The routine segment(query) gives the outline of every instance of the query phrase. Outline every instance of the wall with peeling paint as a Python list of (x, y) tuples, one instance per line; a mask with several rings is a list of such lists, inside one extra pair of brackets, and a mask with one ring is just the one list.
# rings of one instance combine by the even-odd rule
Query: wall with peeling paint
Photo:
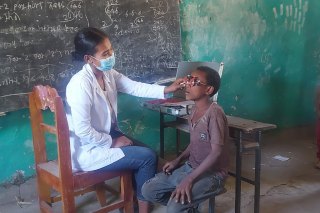
[(181, 19), (183, 58), (192, 61), (214, 60), (221, 61), (225, 63), (221, 89), (219, 93), (219, 102), (228, 114), (274, 123), (281, 127), (287, 127), (314, 122), (314, 110), (313, 105), (314, 87), (318, 79), (319, 69), (320, 37), (318, 21), (320, 17), (320, 2), (304, 0), (234, 0), (230, 1), (220, 0), (183, 0), (181, 7)]
[(31, 134), (30, 125), (29, 114), (28, 110), (19, 110), (19, 111), (8, 113), (8, 115), (0, 117), (0, 168), (2, 172), (0, 174), (0, 184), (4, 181), (8, 181), (14, 173), (18, 170), (22, 170), (25, 176), (29, 176), (34, 174), (33, 163), (33, 148)]
[[(318, 22), (320, 18), (320, 1), (293, 0), (183, 0), (180, 6), (181, 14), (181, 25), (183, 56), (184, 60), (197, 61), (223, 61), (225, 65), (219, 97), (219, 102), (228, 114), (277, 124), (280, 128), (314, 123), (314, 87), (319, 80), (320, 58), (320, 30)], [(17, 170), (23, 171), (25, 176), (29, 177), (34, 174), (33, 161), (33, 151), (28, 110), (24, 109), (0, 117), (0, 183), (10, 181)], [(119, 114), (120, 126), (124, 132), (148, 144), (158, 151), (159, 133), (159, 113), (144, 109), (139, 105), (144, 99), (131, 97), (126, 95), (119, 95)], [(174, 130), (166, 130), (166, 150), (173, 152)], [(49, 138), (50, 142), (48, 147), (54, 156), (54, 148), (53, 138)]]

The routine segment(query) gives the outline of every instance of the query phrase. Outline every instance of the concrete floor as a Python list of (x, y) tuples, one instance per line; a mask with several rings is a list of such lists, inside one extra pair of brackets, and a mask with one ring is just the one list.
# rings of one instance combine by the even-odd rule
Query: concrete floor
[[(320, 195), (320, 171), (314, 168), (316, 148), (313, 129), (312, 127), (302, 127), (300, 128), (294, 128), (281, 131), (274, 130), (263, 134), (262, 141), (261, 187), (260, 208), (260, 213), (319, 213), (320, 205), (319, 199)], [(19, 196), (19, 186), (9, 186), (0, 188), (0, 213), (16, 213), (20, 212), (27, 213), (34, 213), (39, 212), (37, 201), (37, 195), (34, 177), (20, 186), (21, 197), (23, 198), (25, 203), (19, 206), (15, 197)], [(230, 213), (234, 212), (234, 178), (230, 177), (227, 182), (226, 188), (227, 192), (221, 195), (216, 198), (216, 213)], [(253, 197), (254, 189), (252, 185), (242, 182), (241, 207), (241, 212), (245, 213), (249, 213), (253, 212)], [(94, 193), (79, 197), (76, 200), (79, 212), (87, 213), (98, 205), (95, 199)], [(243, 165), (243, 174), (247, 177), (252, 177), (254, 169), (254, 154), (249, 152), (244, 154)], [(164, 213), (166, 208), (156, 205), (152, 213)], [(272, 158), (277, 155), (290, 158), (286, 161), (281, 161)], [(201, 212), (207, 212), (207, 202), (201, 206)], [(60, 204), (56, 204), (55, 209), (59, 212)], [(112, 186), (118, 180), (112, 180)], [(233, 162), (230, 169), (235, 167)]]

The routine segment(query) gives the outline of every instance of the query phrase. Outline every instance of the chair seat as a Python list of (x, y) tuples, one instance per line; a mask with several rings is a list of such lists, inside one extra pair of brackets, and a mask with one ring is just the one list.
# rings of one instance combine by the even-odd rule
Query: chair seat
[[(74, 172), (73, 175), (73, 182), (74, 188), (75, 190), (80, 189), (84, 187), (88, 187), (93, 185), (97, 183), (98, 182), (103, 182), (107, 179), (110, 179), (124, 175), (128, 175), (131, 173), (128, 171), (107, 172), (101, 171), (102, 172), (92, 171), (81, 171), (79, 172)], [(41, 172), (37, 173), (50, 178), (46, 178), (43, 180), (48, 180), (53, 186), (57, 191), (60, 187), (59, 182), (59, 167), (57, 161), (48, 161), (50, 162), (42, 163), (37, 165), (37, 169)]]

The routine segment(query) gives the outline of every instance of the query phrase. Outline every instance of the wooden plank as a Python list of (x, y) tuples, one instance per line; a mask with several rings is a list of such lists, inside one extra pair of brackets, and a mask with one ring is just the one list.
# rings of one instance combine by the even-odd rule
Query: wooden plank
[(276, 127), (276, 125), (272, 124), (264, 123), (252, 120), (242, 118), (233, 116), (227, 116), (228, 122), (229, 127), (236, 128), (248, 133), (254, 131), (262, 131), (273, 129), (277, 128)]
[(48, 132), (52, 134), (56, 134), (57, 132), (55, 127), (44, 123), (40, 123), (40, 125), (43, 131), (44, 131)]
[[(233, 116), (229, 116), (227, 115), (228, 124), (229, 128), (233, 128), (238, 129), (244, 132), (248, 133), (256, 131), (263, 131), (273, 129), (275, 129), (277, 126), (273, 124), (265, 123), (260, 122), (252, 120), (242, 118)], [(181, 117), (177, 117), (178, 121), (166, 122), (165, 121), (165, 126), (170, 127), (176, 128), (180, 130), (185, 132), (189, 132), (189, 127), (187, 123), (188, 116), (185, 116)]]

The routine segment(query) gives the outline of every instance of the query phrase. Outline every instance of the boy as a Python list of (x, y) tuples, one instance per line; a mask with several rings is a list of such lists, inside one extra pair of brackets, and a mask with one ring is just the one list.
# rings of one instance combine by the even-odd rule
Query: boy
[[(189, 118), (190, 138), (190, 143), (184, 152), (174, 160), (166, 163), (163, 167), (163, 172), (156, 174), (156, 176), (145, 183), (142, 188), (142, 193), (144, 198), (152, 202), (157, 202), (167, 206), (167, 213), (189, 212), (198, 206), (197, 205), (211, 196), (220, 192), (224, 187), (224, 182), (227, 177), (228, 153), (227, 141), (229, 137), (227, 119), (221, 107), (217, 104), (212, 102), (210, 99), (218, 90), (220, 86), (220, 77), (218, 72), (208, 67), (199, 67), (184, 79), (185, 87), (186, 99), (195, 101), (195, 105)], [(189, 159), (183, 164), (182, 164), (185, 159)]]

